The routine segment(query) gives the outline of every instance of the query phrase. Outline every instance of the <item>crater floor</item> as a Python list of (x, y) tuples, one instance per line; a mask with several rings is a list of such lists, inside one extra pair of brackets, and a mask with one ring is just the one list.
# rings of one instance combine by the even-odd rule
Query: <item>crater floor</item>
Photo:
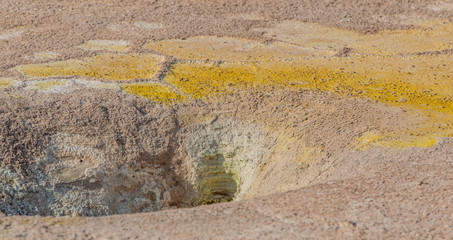
[(453, 171), (453, 3), (438, 0), (398, 1), (307, 0), (261, 1), (188, 0), (122, 1), (0, 1), (0, 157), (0, 239), (40, 238), (91, 239), (106, 238), (175, 239), (236, 239), (240, 238), (335, 239), (391, 238), (396, 239), (447, 239), (453, 237)]

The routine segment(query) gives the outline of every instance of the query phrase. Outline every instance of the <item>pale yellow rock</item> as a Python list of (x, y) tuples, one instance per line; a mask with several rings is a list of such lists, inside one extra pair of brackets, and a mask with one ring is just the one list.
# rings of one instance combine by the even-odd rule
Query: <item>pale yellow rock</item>
[(390, 30), (378, 32), (377, 34), (362, 34), (351, 31), (328, 27), (318, 24), (289, 21), (278, 24), (272, 28), (263, 30), (267, 31), (266, 36), (279, 40), (292, 43), (315, 50), (321, 51), (338, 49), (339, 50), (345, 47), (353, 48), (354, 52), (389, 55), (403, 53), (411, 53), (449, 49), (453, 47), (453, 40), (451, 37), (453, 34), (453, 23), (444, 23), (444, 20), (434, 20), (419, 24), (417, 28), (409, 30), (390, 31)]
[(126, 41), (106, 40), (90, 40), (79, 46), (79, 48), (81, 48), (85, 50), (105, 50), (110, 51), (125, 52), (129, 50), (130, 48), (130, 43)]
[(45, 91), (56, 92), (65, 92), (65, 90), (68, 90), (67, 87), (69, 85), (68, 82), (70, 80), (47, 80), (43, 81), (30, 81), (25, 84), (27, 85), (24, 89), (31, 90)]
[(42, 52), (36, 53), (32, 56), (34, 56), (34, 58), (39, 59), (54, 59), (58, 57), (59, 56), (60, 56), (59, 54), (54, 52), (46, 51), (47, 52)]
[(280, 42), (268, 43), (260, 43), (256, 41), (242, 39), (222, 37), (203, 36), (180, 40), (178, 39), (153, 42), (146, 43), (143, 47), (149, 49), (154, 50), (160, 53), (173, 56), (180, 59), (199, 60), (230, 61), (260, 61), (279, 60), (296, 59), (324, 55), (332, 55), (333, 51), (316, 52), (304, 47)]
[(150, 30), (154, 30), (159, 29), (165, 27), (162, 24), (150, 22), (134, 22), (133, 25), (138, 28), (143, 29)]
[(159, 69), (159, 64), (163, 61), (163, 57), (154, 55), (128, 54), (103, 54), (92, 57), (79, 59), (72, 59), (61, 61), (39, 64), (22, 65), (14, 68), (26, 76), (32, 78), (42, 78), (58, 76), (76, 76), (101, 79), (109, 80), (124, 81), (136, 79), (142, 79), (151, 78)]
[(0, 78), (0, 89), (9, 87), (10, 86), (14, 85), (17, 81), (11, 78)]

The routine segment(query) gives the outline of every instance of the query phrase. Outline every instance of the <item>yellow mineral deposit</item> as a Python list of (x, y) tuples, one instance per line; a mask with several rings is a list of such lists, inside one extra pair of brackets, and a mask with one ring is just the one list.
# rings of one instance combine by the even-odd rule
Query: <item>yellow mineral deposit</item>
[(90, 40), (79, 46), (79, 48), (81, 48), (85, 50), (103, 50), (110, 51), (125, 52), (129, 50), (130, 48), (130, 43), (126, 41), (106, 40)]
[(14, 85), (14, 84), (16, 81), (14, 79), (10, 78), (0, 78), (0, 89), (6, 88), (10, 86)]
[(163, 60), (162, 56), (133, 54), (129, 55), (113, 54), (103, 54), (92, 57), (81, 59), (82, 60), (73, 59), (62, 61), (39, 64), (23, 65), (15, 68), (20, 72), (26, 76), (32, 78), (42, 78), (60, 76), (76, 76), (100, 79), (118, 81), (126, 81), (136, 79), (145, 79), (150, 78), (159, 70), (159, 63)]
[[(294, 88), (306, 88), (334, 92), (348, 96), (358, 96), (400, 106), (411, 106), (421, 109), (452, 113), (453, 105), (451, 101), (453, 87), (450, 83), (452, 75), (448, 72), (453, 65), (446, 57), (425, 56), (401, 61), (396, 57), (383, 58), (379, 57), (363, 57), (359, 56), (355, 58), (313, 59), (289, 62), (228, 63), (215, 64), (205, 63), (179, 63), (172, 66), (169, 73), (164, 80), (195, 99), (208, 95), (227, 91), (238, 87), (263, 86), (282, 86)], [(422, 66), (412, 73), (408, 73), (405, 69), (411, 68), (415, 63)], [(424, 81), (426, 77), (436, 73), (440, 75), (433, 81)], [(436, 66), (437, 71), (428, 72), (431, 66)], [(423, 61), (431, 61), (430, 66), (423, 66)], [(365, 67), (372, 62), (375, 69)], [(400, 63), (392, 66), (392, 62)], [(446, 73), (442, 75), (442, 68)]]
[(279, 40), (295, 44), (317, 50), (325, 50), (340, 49), (346, 47), (350, 47), (356, 52), (372, 54), (376, 54), (389, 55), (401, 53), (409, 53), (441, 50), (453, 48), (453, 23), (444, 23), (444, 20), (431, 21), (426, 22), (413, 29), (396, 31), (382, 31), (375, 34), (360, 34), (355, 32), (328, 27), (317, 24), (306, 23), (290, 21), (281, 23), (270, 29), (263, 29), (268, 31), (266, 36)]
[[(398, 61), (397, 57), (385, 61), (379, 57), (361, 57), (344, 59), (340, 58), (324, 60), (316, 60), (310, 59), (297, 62), (229, 63), (216, 64), (202, 63), (182, 63), (174, 65), (164, 80), (192, 98), (202, 98), (208, 95), (229, 92), (250, 87), (286, 87), (294, 89), (308, 89), (331, 92), (348, 97), (360, 97), (378, 101), (410, 110), (418, 110), (427, 117), (425, 125), (417, 126), (406, 134), (396, 133), (389, 133), (379, 138), (382, 141), (391, 141), (380, 145), (397, 147), (424, 146), (433, 145), (435, 137), (446, 137), (453, 136), (453, 92), (450, 75), (446, 74), (439, 76), (437, 82), (423, 81), (428, 73), (422, 69), (431, 69), (428, 65), (411, 74), (404, 73), (396, 74), (398, 67), (407, 68), (423, 59), (428, 62), (430, 57), (433, 63), (439, 62), (446, 70), (453, 67), (451, 63), (444, 57), (425, 56), (416, 58), (412, 61), (407, 60), (401, 61), (399, 65), (392, 65), (391, 61)], [(379, 70), (367, 69), (366, 66), (371, 63)]]
[(181, 95), (174, 92), (170, 87), (155, 83), (132, 83), (130, 84), (126, 84), (122, 85), (123, 91), (132, 94), (140, 96), (156, 102), (167, 104), (171, 104), (172, 103), (181, 101), (185, 99), (185, 97)]
[(202, 98), (209, 95), (227, 92), (233, 90), (233, 86), (244, 88), (253, 85), (261, 85), (261, 75), (257, 73), (255, 66), (251, 63), (223, 63), (219, 65), (216, 65), (208, 63), (178, 63), (171, 67), (170, 72), (163, 80), (172, 85), (192, 98)]
[[(414, 125), (412, 129), (386, 133), (370, 133), (357, 139), (358, 149), (363, 149), (370, 145), (401, 148), (410, 147), (425, 147), (435, 144), (435, 137), (453, 137), (453, 63), (449, 55), (437, 54), (410, 54), (421, 52), (443, 50), (453, 48), (453, 24), (438, 20), (424, 23), (410, 30), (390, 31), (383, 31), (376, 34), (361, 34), (314, 24), (294, 22), (285, 22), (266, 30), (268, 35), (277, 41), (270, 43), (261, 43), (256, 41), (224, 37), (202, 36), (179, 40), (168, 40), (148, 42), (143, 47), (179, 59), (168, 71), (161, 79), (190, 98), (201, 99), (209, 95), (225, 93), (252, 87), (271, 88), (307, 89), (330, 92), (346, 97), (358, 97), (380, 102), (419, 114), (427, 121)], [(118, 55), (104, 54), (89, 58), (40, 64), (20, 66), (16, 68), (27, 77), (40, 78), (59, 76), (78, 76), (101, 79), (122, 81), (151, 78), (159, 69), (162, 57), (151, 55)], [(175, 93), (172, 88), (154, 83), (130, 83), (122, 86), (123, 91), (166, 104), (183, 100), (185, 96)], [(339, 57), (335, 55), (344, 47), (353, 49), (347, 56)]]

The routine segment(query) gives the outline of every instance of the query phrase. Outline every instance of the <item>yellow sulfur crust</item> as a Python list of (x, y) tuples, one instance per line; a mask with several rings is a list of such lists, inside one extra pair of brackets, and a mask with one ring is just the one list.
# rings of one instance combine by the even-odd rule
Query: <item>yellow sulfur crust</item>
[(168, 104), (175, 102), (181, 101), (185, 99), (185, 97), (181, 95), (176, 93), (169, 87), (162, 85), (154, 83), (134, 83), (132, 84), (126, 84), (122, 85), (122, 88), (125, 92), (143, 97), (153, 101)]
[[(356, 140), (358, 150), (373, 145), (402, 148), (411, 147), (427, 147), (435, 143), (435, 137), (453, 137), (453, 62), (450, 55), (432, 51), (441, 51), (453, 48), (453, 23), (442, 20), (435, 20), (420, 24), (411, 30), (384, 31), (373, 34), (361, 34), (314, 24), (295, 22), (283, 22), (269, 29), (265, 29), (269, 37), (279, 41), (267, 43), (224, 37), (204, 36), (194, 37), (182, 40), (168, 40), (149, 42), (143, 46), (160, 53), (191, 61), (180, 61), (172, 65), (162, 80), (190, 98), (201, 99), (209, 95), (225, 93), (253, 87), (270, 88), (309, 89), (330, 92), (347, 97), (358, 97), (380, 102), (405, 109), (421, 115), (426, 120), (413, 126), (410, 130), (386, 133), (368, 133)], [(132, 54), (128, 55), (104, 54), (80, 60), (70, 60), (41, 64), (19, 66), (15, 68), (28, 77), (39, 78), (58, 76), (75, 76), (121, 81), (150, 78), (159, 70), (159, 65), (163, 60), (161, 56)], [(170, 87), (152, 83), (123, 84), (122, 89), (126, 92), (166, 104), (184, 100), (185, 96), (175, 93)], [(88, 41), (91, 43), (116, 45), (111, 42)]]
[(130, 55), (108, 54), (104, 54), (80, 60), (70, 60), (41, 64), (23, 65), (15, 68), (20, 72), (28, 77), (37, 78), (41, 78), (57, 76), (79, 76), (86, 77), (109, 80), (125, 81), (135, 79), (143, 79), (150, 78), (159, 70), (159, 64), (162, 60), (162, 57), (153, 55), (142, 55), (134, 54)]

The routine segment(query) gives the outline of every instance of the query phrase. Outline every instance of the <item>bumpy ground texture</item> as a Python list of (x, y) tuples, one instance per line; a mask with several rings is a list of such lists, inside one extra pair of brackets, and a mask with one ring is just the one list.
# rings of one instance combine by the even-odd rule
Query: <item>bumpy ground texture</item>
[(453, 3), (445, 0), (398, 1), (394, 0), (309, 0), (303, 1), (231, 0), (75, 1), (0, 1), (0, 239), (205, 239), (453, 239)]

